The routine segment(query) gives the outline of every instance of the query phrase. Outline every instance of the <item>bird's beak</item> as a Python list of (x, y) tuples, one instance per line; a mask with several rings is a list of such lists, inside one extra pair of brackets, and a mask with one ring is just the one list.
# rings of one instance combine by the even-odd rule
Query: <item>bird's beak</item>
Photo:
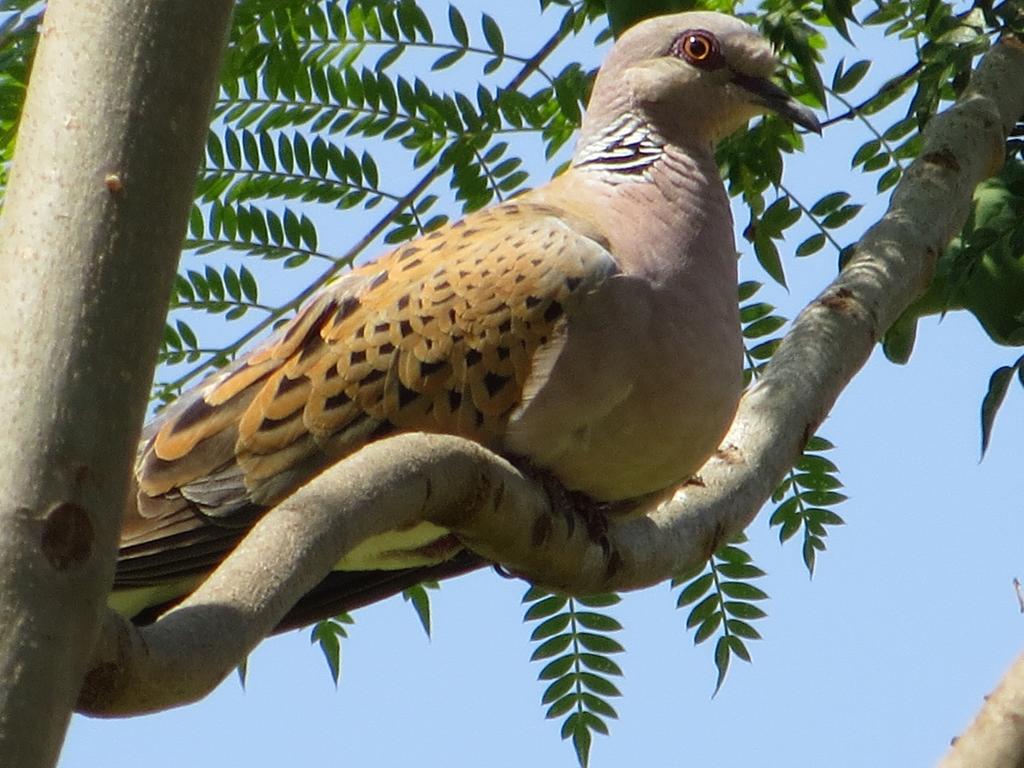
[(733, 78), (733, 82), (741, 88), (751, 97), (751, 101), (810, 131), (821, 134), (821, 125), (813, 112), (790, 95), (779, 86), (767, 79), (736, 73)]

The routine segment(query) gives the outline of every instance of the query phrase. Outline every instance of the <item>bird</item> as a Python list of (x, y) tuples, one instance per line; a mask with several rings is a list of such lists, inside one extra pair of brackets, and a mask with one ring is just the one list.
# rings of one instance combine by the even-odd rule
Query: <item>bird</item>
[[(811, 131), (821, 132), (815, 114), (771, 80), (780, 65), (768, 42), (751, 25), (714, 12), (686, 12), (643, 20), (623, 33), (597, 73), (569, 168), (542, 186), (435, 229), (347, 272), (309, 299), (296, 316), (257, 346), (176, 399), (142, 431), (131, 499), (125, 509), (111, 605), (140, 624), (150, 621), (197, 586), (265, 512), (332, 464), (376, 440), (410, 430), (462, 436), (552, 478), (573, 497), (612, 507), (668, 491), (691, 478), (720, 445), (737, 408), (742, 386), (742, 346), (737, 301), (737, 256), (729, 201), (713, 155), (717, 143), (758, 115), (771, 113)], [(280, 626), (296, 626), (374, 601), (424, 581), (464, 573), (484, 564), (447, 531), (426, 523), (364, 542), (290, 612)]]

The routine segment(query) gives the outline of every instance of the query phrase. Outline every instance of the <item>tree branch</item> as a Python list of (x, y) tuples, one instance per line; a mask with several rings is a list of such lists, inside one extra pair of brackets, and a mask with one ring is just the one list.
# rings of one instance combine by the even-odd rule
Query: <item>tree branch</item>
[(161, 709), (199, 699), (215, 687), (276, 625), (298, 598), (318, 583), (340, 557), (368, 537), (427, 520), (447, 523), (453, 510), (466, 510), (487, 519), (508, 513), (523, 517), (542, 515), (547, 510), (547, 498), (508, 463), (474, 443), (453, 436), (410, 433), (373, 443), (337, 464), (268, 512), (220, 567), (188, 598), (153, 624), (139, 629), (110, 611), (77, 708), (90, 714), (125, 715)]
[(213, 688), (278, 621), (302, 593), (316, 583), (344, 553), (368, 536), (425, 519), (450, 529), (475, 551), (538, 583), (575, 594), (639, 588), (698, 564), (751, 521), (888, 326), (927, 284), (937, 256), (965, 221), (974, 187), (1000, 167), (1006, 135), (1024, 109), (1024, 47), (1009, 39), (987, 53), (962, 99), (927, 126), (924, 149), (895, 191), (888, 212), (859, 242), (855, 256), (835, 281), (803, 311), (758, 382), (747, 393), (721, 450), (700, 472), (701, 482), (685, 485), (651, 514), (610, 525), (610, 555), (589, 538), (584, 528), (551, 513), (546, 498), (506, 462), (471, 443), (448, 436), (406, 434), (371, 445), (322, 474), (268, 514), (210, 578), (181, 605), (149, 627), (139, 629), (111, 614), (79, 707), (94, 714), (131, 714), (195, 700)]
[(979, 714), (963, 735), (954, 740), (950, 750), (939, 765), (939, 768), (1000, 768), (1024, 765), (1024, 654), (1016, 661), (993, 693), (988, 696)]
[(232, 2), (139, 0), (125, 4), (84, 0), (51, 0), (44, 17), (0, 226), (0, 352), (5, 368), (5, 386), (0, 388), (0, 531), (0, 764), (28, 768), (54, 764), (100, 622), (111, 581), (122, 506), (147, 399), (166, 306), (205, 137)]

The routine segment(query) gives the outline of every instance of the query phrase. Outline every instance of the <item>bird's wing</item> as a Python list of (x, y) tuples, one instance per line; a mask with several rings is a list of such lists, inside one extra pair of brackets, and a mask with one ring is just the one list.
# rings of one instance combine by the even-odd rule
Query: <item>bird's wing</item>
[(577, 304), (618, 269), (596, 227), (558, 208), (535, 202), (527, 195), (437, 230), (347, 274), (318, 295), (268, 341), (211, 378), (164, 411), (145, 431), (136, 468), (137, 503), (127, 505), (115, 586), (153, 585), (206, 572), (222, 558), (258, 516), (321, 470), (370, 441), (396, 431), (430, 431), (461, 435), (491, 446), (499, 445), (510, 414), (520, 403), (537, 354), (553, 343)]

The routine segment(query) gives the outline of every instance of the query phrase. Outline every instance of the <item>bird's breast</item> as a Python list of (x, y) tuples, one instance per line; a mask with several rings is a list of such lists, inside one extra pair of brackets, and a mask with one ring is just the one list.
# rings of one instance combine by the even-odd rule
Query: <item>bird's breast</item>
[(562, 335), (537, 359), (530, 395), (510, 421), (506, 446), (511, 452), (529, 456), (533, 462), (552, 471), (566, 486), (601, 500), (619, 500), (645, 495), (676, 485), (696, 473), (720, 443), (733, 418), (741, 389), (742, 349), (734, 288), (668, 292), (653, 287), (643, 280), (612, 279), (569, 319)]

